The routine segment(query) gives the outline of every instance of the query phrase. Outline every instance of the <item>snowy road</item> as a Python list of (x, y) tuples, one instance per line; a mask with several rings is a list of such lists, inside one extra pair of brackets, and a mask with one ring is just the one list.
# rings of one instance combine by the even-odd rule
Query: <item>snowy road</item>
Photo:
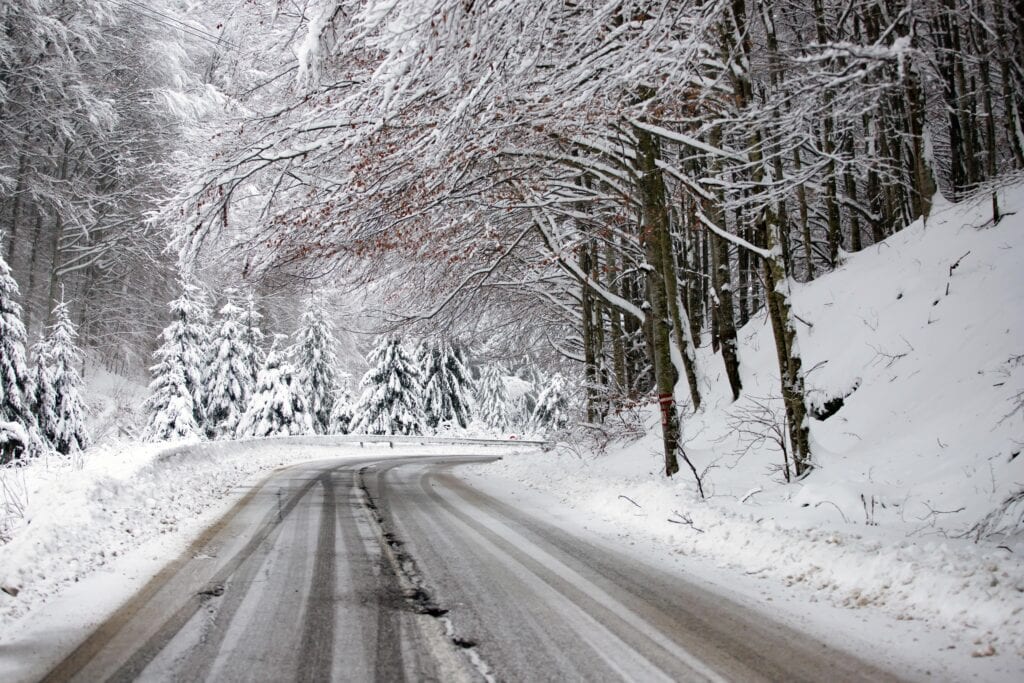
[(324, 460), (286, 468), (255, 489), (55, 668), (44, 680), (270, 681), (307, 680), (616, 680), (893, 680), (889, 674), (666, 573), (551, 526), (538, 517), (474, 490), (451, 473), (456, 464), (485, 457), (376, 457)]

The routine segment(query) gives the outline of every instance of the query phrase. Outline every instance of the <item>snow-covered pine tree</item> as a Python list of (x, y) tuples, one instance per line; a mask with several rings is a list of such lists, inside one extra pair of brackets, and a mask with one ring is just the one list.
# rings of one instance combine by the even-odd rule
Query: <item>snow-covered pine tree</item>
[(208, 361), (210, 342), (210, 313), (205, 292), (194, 281), (191, 276), (187, 275), (181, 278), (181, 295), (169, 304), (172, 316), (172, 322), (163, 332), (164, 344), (168, 346), (168, 351), (177, 355), (186, 387), (192, 398), (194, 422), (201, 427), (205, 426), (204, 369)]
[[(201, 437), (203, 433), (195, 418), (193, 395), (186, 382), (184, 370), (176, 348), (166, 340), (154, 354), (158, 362), (150, 368), (153, 378), (149, 386), (152, 393), (144, 404), (149, 416), (142, 437), (148, 441), (161, 441), (175, 439), (193, 439)], [(167, 333), (170, 328), (166, 328), (163, 332)]]
[(88, 444), (87, 432), (83, 416), (84, 407), (81, 395), (82, 380), (77, 367), (82, 361), (83, 354), (76, 344), (77, 332), (71, 320), (67, 304), (62, 299), (53, 311), (53, 324), (46, 338), (36, 345), (36, 384), (34, 394), (33, 406), (42, 436), (59, 454), (68, 455), (85, 449)]
[(0, 254), (0, 465), (28, 456), (38, 455), (42, 446), (37, 422), (29, 407), (31, 392), (31, 375), (26, 363), (25, 348), (26, 331), (21, 319), (21, 308), (16, 299), (19, 292), (17, 285), (4, 258)]
[(420, 348), (424, 350), (420, 355), (420, 368), (423, 378), (422, 393), (424, 418), (428, 427), (435, 430), (444, 425), (455, 427), (466, 428), (471, 420), (473, 381), (461, 355), (447, 342), (432, 344), (424, 342)]
[(49, 347), (46, 337), (37, 342), (32, 349), (34, 359), (33, 374), (30, 394), (28, 398), (29, 407), (36, 420), (44, 447), (54, 447), (46, 434), (45, 425), (57, 423), (55, 395), (53, 393), (53, 378), (48, 357), (49, 353)]
[(206, 402), (205, 414), (207, 435), (213, 438), (232, 438), (235, 434), (242, 414), (246, 411), (254, 386), (254, 380), (249, 369), (250, 354), (244, 342), (244, 323), (245, 311), (231, 300), (229, 295), (229, 301), (220, 309), (218, 326), (211, 343), (209, 365), (205, 379), (204, 395)]
[(439, 416), (432, 414), (441, 400), (439, 396), (429, 397), (428, 393), (440, 391), (440, 382), (435, 382), (430, 386), (429, 379), (437, 373), (437, 368), (441, 365), (439, 346), (430, 340), (422, 339), (416, 345), (412, 356), (419, 374), (421, 408), (424, 425), (431, 429), (435, 429), (439, 421)]
[(509, 395), (502, 368), (497, 365), (488, 365), (483, 368), (480, 380), (477, 385), (476, 417), (493, 430), (504, 431), (514, 425), (512, 413), (514, 409)]
[(312, 434), (313, 430), (312, 419), (297, 369), (279, 348), (285, 335), (277, 335), (264, 365), (259, 374), (256, 386), (248, 407), (239, 424), (238, 435), (260, 437)]
[(565, 428), (569, 422), (569, 407), (566, 383), (561, 373), (555, 373), (548, 381), (538, 396), (536, 406), (530, 421), (531, 428), (538, 431), (557, 430)]
[(178, 359), (172, 354), (160, 358), (159, 362), (151, 368), (154, 378), (150, 385), (153, 392), (145, 404), (149, 412), (149, 419), (142, 438), (148, 441), (158, 441), (202, 438), (203, 432), (195, 420), (192, 395), (187, 386), (184, 373)]
[(257, 380), (259, 372), (266, 360), (266, 353), (264, 349), (264, 335), (260, 327), (260, 322), (263, 316), (259, 312), (254, 294), (250, 291), (247, 296), (243, 312), (242, 323), (243, 330), (241, 344), (243, 355), (243, 365), (248, 368), (251, 379), (251, 385), (254, 386)]
[[(143, 437), (151, 441), (202, 436), (205, 419), (203, 400), (204, 384), (203, 370), (207, 356), (209, 340), (208, 324), (209, 316), (203, 295), (187, 275), (181, 281), (182, 292), (180, 296), (169, 304), (173, 321), (161, 332), (162, 344), (153, 355), (157, 362), (151, 369), (153, 377), (150, 387), (153, 392), (146, 404), (150, 416)], [(186, 408), (191, 412), (188, 416), (179, 413)]]
[(334, 401), (330, 417), (327, 434), (348, 434), (351, 430), (354, 413), (353, 397), (349, 387), (347, 374), (339, 380), (339, 385), (334, 396)]
[(338, 387), (336, 341), (332, 322), (328, 321), (321, 297), (312, 296), (308, 299), (297, 335), (293, 356), (298, 367), (316, 433), (323, 434), (329, 433), (335, 394)]
[(419, 372), (414, 361), (405, 350), (397, 337), (385, 337), (367, 358), (370, 368), (361, 381), (362, 394), (355, 408), (351, 432), (386, 435), (399, 435), (422, 434), (424, 430)]

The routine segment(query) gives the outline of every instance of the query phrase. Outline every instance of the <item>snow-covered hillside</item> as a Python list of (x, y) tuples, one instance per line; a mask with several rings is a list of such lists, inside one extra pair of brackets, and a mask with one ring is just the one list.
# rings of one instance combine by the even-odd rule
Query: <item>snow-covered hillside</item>
[(835, 603), (852, 607), (876, 605), (897, 619), (927, 619), (950, 631), (951, 642), (964, 641), (965, 654), (1024, 656), (1024, 501), (1011, 502), (1024, 488), (1024, 304), (1024, 188), (1017, 187), (1003, 199), (1009, 215), (998, 225), (987, 224), (989, 205), (938, 205), (927, 224), (917, 223), (880, 244), (848, 257), (843, 267), (795, 290), (795, 312), (804, 322), (798, 331), (809, 390), (821, 414), (842, 404), (829, 418), (811, 420), (815, 468), (803, 481), (786, 484), (778, 468), (784, 459), (773, 437), (782, 413), (772, 332), (763, 312), (740, 332), (744, 397), (731, 404), (722, 362), (704, 349), (706, 408), (684, 416), (686, 451), (703, 477), (708, 499), (701, 502), (687, 468), (669, 482), (661, 477), (660, 436), (653, 411), (646, 413), (649, 436), (635, 443), (612, 445), (605, 454), (580, 458), (577, 451), (505, 461), (478, 471), (482, 478), (500, 470), (506, 478), (561, 496), (566, 506), (595, 524), (653, 542), (665, 552), (696, 553), (774, 582), (802, 585)]

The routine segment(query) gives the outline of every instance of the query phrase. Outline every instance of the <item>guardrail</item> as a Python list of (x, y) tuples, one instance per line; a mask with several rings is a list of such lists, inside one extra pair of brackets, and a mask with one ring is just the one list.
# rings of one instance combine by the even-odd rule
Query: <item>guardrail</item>
[(351, 435), (319, 435), (285, 436), (228, 440), (191, 442), (171, 445), (157, 456), (157, 460), (195, 456), (207, 456), (215, 452), (246, 452), (269, 444), (324, 447), (347, 445), (387, 444), (392, 448), (397, 444), (424, 445), (468, 445), (513, 447), (518, 446), (536, 446), (542, 448), (552, 446), (551, 442), (538, 440), (504, 439), (490, 439), (462, 437), (381, 435), (349, 434)]

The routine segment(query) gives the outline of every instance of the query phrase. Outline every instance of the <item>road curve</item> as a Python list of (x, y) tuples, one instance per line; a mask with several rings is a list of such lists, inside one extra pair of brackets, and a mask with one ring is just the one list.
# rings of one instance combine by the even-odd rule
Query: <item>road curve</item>
[(536, 517), (473, 489), (450, 471), (459, 463), (492, 459), (485, 456), (369, 456), (364, 458), (322, 460), (283, 469), (248, 494), (225, 516), (50, 671), (43, 681), (314, 681), (491, 680), (874, 681), (897, 680), (891, 674), (640, 561), (570, 535)]

